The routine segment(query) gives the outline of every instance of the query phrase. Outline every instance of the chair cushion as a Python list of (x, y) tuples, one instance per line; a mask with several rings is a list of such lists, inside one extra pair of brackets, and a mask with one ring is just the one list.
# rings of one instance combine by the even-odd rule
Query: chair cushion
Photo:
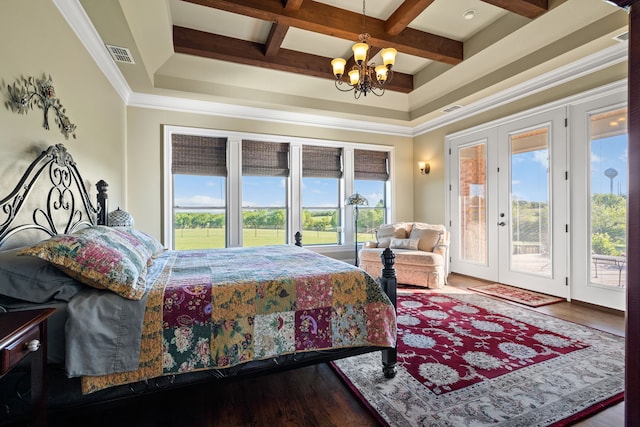
[(401, 249), (418, 250), (419, 239), (402, 239), (392, 238), (388, 248), (393, 249)]
[(404, 239), (408, 237), (408, 234), (406, 230), (406, 223), (397, 223), (395, 224), (384, 224), (379, 227), (376, 233), (377, 238), (380, 248), (380, 243), (381, 239), (388, 238), (393, 238)]
[(443, 230), (438, 226), (434, 226), (416, 223), (414, 224), (410, 235), (410, 239), (419, 239), (418, 248), (420, 251), (432, 252), (436, 247), (442, 238)]

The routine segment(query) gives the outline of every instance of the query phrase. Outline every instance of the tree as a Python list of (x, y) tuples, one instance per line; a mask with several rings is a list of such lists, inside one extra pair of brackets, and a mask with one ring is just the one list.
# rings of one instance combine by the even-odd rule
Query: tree
[[(269, 217), (269, 223), (277, 230), (278, 230), (284, 227), (285, 223), (285, 214), (284, 210), (282, 210), (278, 209), (278, 210), (271, 211)], [(278, 236), (278, 233), (276, 233), (276, 236)]]
[(626, 254), (626, 224), (627, 200), (625, 196), (612, 194), (594, 194), (592, 197), (591, 212), (592, 250), (594, 253), (607, 255), (621, 255)]
[(245, 211), (243, 214), (243, 222), (246, 226), (254, 228), (254, 237), (257, 237), (257, 230), (259, 226), (262, 222), (261, 213), (254, 211)]

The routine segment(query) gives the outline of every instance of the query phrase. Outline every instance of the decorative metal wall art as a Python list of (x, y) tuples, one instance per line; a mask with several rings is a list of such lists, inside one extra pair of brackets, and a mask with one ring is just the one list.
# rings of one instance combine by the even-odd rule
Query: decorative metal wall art
[(67, 140), (70, 134), (75, 140), (75, 136), (76, 125), (71, 123), (69, 119), (66, 115), (66, 110), (56, 96), (51, 76), (47, 77), (43, 75), (42, 79), (36, 79), (32, 77), (22, 77), (15, 82), (7, 87), (8, 91), (8, 99), (5, 103), (6, 107), (17, 113), (25, 114), (36, 106), (43, 110), (44, 116), (43, 127), (49, 130), (48, 112), (51, 108), (55, 113), (55, 122)]

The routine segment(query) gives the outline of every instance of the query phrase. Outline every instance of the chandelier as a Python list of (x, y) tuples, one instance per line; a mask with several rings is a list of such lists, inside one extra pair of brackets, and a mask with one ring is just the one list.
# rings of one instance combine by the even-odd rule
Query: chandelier
[[(347, 62), (344, 58), (335, 58), (331, 62), (335, 79), (335, 85), (337, 89), (343, 92), (354, 91), (354, 97), (357, 99), (362, 95), (366, 96), (369, 92), (379, 97), (383, 95), (385, 91), (384, 84), (392, 80), (393, 74), (392, 68), (394, 64), (397, 51), (393, 48), (388, 48), (382, 49), (380, 53), (384, 64), (376, 66), (373, 62), (369, 65), (369, 46), (368, 41), (370, 36), (366, 31), (366, 15), (365, 0), (363, 0), (363, 33), (359, 35), (359, 42), (354, 44), (352, 48), (354, 57), (355, 64), (348, 73), (348, 80), (342, 80)], [(346, 84), (346, 88), (341, 87)]]

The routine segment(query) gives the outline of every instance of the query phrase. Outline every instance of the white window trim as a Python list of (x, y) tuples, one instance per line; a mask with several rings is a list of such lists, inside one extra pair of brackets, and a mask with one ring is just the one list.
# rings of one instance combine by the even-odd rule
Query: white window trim
[(173, 134), (228, 138), (227, 167), (229, 172), (227, 177), (226, 242), (227, 247), (242, 246), (242, 180), (241, 140), (248, 139), (290, 143), (290, 176), (287, 188), (288, 208), (287, 234), (289, 243), (293, 244), (295, 232), (302, 230), (302, 189), (301, 185), (302, 157), (302, 145), (338, 147), (343, 149), (344, 163), (344, 173), (340, 189), (340, 213), (343, 230), (342, 244), (329, 245), (307, 246), (319, 252), (328, 254), (341, 252), (354, 244), (353, 208), (344, 205), (345, 198), (354, 192), (354, 149), (376, 151), (385, 151), (389, 153), (389, 179), (386, 184), (387, 218), (392, 222), (394, 210), (392, 188), (391, 184), (394, 180), (394, 147), (389, 145), (378, 145), (297, 137), (207, 129), (181, 126), (163, 125), (163, 242), (169, 249), (173, 247), (172, 207), (170, 202), (173, 198), (171, 142)]

